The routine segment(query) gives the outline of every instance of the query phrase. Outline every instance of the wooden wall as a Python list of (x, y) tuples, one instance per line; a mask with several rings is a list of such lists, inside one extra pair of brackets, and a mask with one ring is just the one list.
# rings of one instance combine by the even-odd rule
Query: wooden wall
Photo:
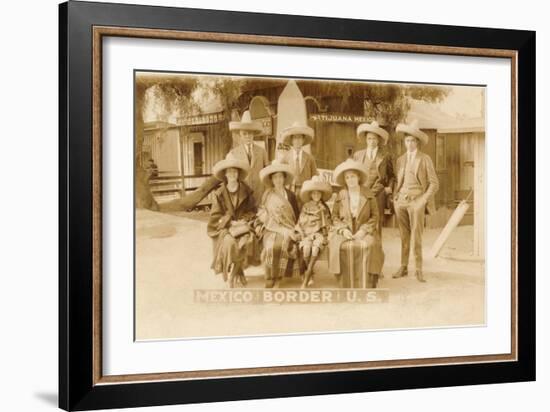
[(214, 164), (225, 158), (231, 147), (231, 138), (226, 121), (211, 124), (192, 126), (180, 126), (181, 151), (182, 150), (181, 156), (184, 161), (183, 170), (185, 176), (191, 176), (196, 174), (192, 162), (190, 158), (193, 154), (193, 142), (201, 133), (204, 138), (203, 157), (204, 163), (203, 174), (211, 174)]
[(148, 155), (142, 156), (142, 165), (147, 166), (144, 162), (146, 161), (145, 157), (150, 156), (156, 162), (160, 174), (178, 174), (181, 168), (179, 153), (179, 132), (177, 128), (168, 128), (164, 129), (157, 129), (149, 131), (145, 133), (142, 151)]
[(315, 129), (315, 138), (311, 146), (311, 150), (316, 159), (318, 167), (324, 169), (333, 169), (339, 164), (348, 158), (348, 149), (353, 153), (361, 148), (356, 137), (356, 127), (355, 123), (321, 122), (312, 122), (311, 126)]

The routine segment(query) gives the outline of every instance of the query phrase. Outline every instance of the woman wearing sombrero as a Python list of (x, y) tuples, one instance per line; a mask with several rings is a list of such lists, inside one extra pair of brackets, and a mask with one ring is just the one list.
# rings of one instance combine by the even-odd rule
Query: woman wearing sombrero
[(237, 279), (245, 287), (246, 279), (243, 272), (255, 255), (255, 237), (250, 226), (255, 218), (257, 208), (252, 190), (243, 182), (248, 173), (249, 168), (246, 162), (236, 159), (229, 155), (226, 159), (218, 162), (213, 169), (213, 174), (223, 183), (214, 193), (212, 207), (207, 229), (208, 235), (214, 239), (214, 256), (212, 267), (216, 273), (222, 273), (224, 281), (229, 281), (229, 286), (233, 288)]
[(379, 215), (377, 203), (373, 195), (363, 184), (368, 176), (363, 165), (359, 162), (349, 159), (337, 166), (334, 172), (334, 179), (337, 184), (344, 187), (339, 193), (334, 204), (332, 216), (333, 225), (329, 239), (329, 270), (337, 276), (340, 286), (346, 288), (376, 288), (378, 280), (384, 261), (384, 255), (377, 230)]
[(292, 182), (293, 176), (290, 166), (275, 159), (272, 164), (260, 170), (260, 176), (265, 188), (258, 214), (258, 219), (261, 223), (260, 232), (262, 239), (263, 249), (261, 255), (262, 263), (265, 269), (266, 287), (272, 288), (285, 276), (289, 277), (300, 274), (300, 266), (297, 243), (300, 239), (300, 235), (295, 229), (299, 213), (296, 195), (284, 187)]

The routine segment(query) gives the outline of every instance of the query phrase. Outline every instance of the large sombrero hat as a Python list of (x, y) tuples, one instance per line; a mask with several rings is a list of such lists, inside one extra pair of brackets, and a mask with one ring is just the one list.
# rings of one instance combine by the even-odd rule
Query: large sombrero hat
[(310, 127), (297, 121), (295, 121), (292, 126), (288, 127), (282, 131), (281, 136), (281, 140), (286, 144), (291, 145), (292, 142), (291, 139), (293, 135), (304, 135), (304, 145), (308, 145), (312, 142), (314, 135), (314, 130)]
[(359, 185), (362, 185), (365, 181), (367, 177), (367, 173), (363, 164), (362, 163), (351, 159), (348, 159), (336, 167), (333, 174), (335, 183), (340, 186), (345, 186), (345, 182), (344, 177), (345, 172), (351, 170), (357, 172), (359, 179)]
[(216, 163), (213, 167), (212, 172), (216, 178), (221, 181), (225, 181), (225, 171), (230, 168), (235, 168), (239, 170), (239, 179), (244, 180), (249, 172), (249, 167), (246, 161), (240, 160), (236, 158), (230, 153), (225, 157), (226, 158)]
[(373, 133), (380, 137), (383, 141), (384, 146), (386, 144), (389, 138), (389, 134), (387, 131), (380, 127), (378, 121), (374, 121), (370, 123), (361, 123), (357, 128), (356, 134), (359, 139), (367, 133)]
[(300, 196), (303, 202), (308, 202), (311, 198), (311, 193), (314, 191), (318, 191), (322, 193), (322, 200), (326, 202), (329, 200), (332, 194), (332, 189), (331, 185), (327, 182), (322, 180), (319, 176), (313, 176), (312, 179), (308, 180), (304, 182), (300, 192)]
[(285, 185), (289, 185), (292, 183), (294, 176), (292, 172), (291, 167), (286, 163), (284, 163), (277, 159), (275, 159), (271, 164), (265, 167), (260, 171), (259, 175), (261, 180), (266, 187), (273, 187), (273, 183), (271, 179), (271, 175), (278, 172), (283, 172), (285, 175)]
[(262, 131), (262, 127), (260, 123), (256, 121), (251, 120), (250, 112), (248, 110), (243, 113), (241, 121), (230, 121), (229, 126), (230, 131), (247, 130), (255, 133), (259, 133)]
[(428, 135), (418, 128), (418, 120), (415, 119), (408, 124), (402, 123), (398, 124), (396, 128), (396, 132), (401, 133), (405, 136), (409, 135), (417, 138), (424, 144), (428, 143), (429, 139)]

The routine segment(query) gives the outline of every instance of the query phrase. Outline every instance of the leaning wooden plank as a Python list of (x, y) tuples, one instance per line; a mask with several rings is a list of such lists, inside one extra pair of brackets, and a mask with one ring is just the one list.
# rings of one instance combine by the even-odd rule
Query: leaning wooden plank
[(429, 257), (433, 258), (437, 257), (446, 242), (453, 231), (458, 225), (466, 213), (470, 206), (467, 200), (462, 200), (457, 206), (450, 218), (433, 245), (429, 253)]

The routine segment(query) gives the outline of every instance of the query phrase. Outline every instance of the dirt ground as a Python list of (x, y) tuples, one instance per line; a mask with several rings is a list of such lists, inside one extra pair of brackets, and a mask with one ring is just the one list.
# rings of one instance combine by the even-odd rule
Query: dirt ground
[[(385, 228), (383, 232), (383, 247), (387, 257), (379, 287), (389, 289), (389, 299), (386, 303), (364, 304), (339, 303), (283, 304), (225, 304), (193, 303), (194, 289), (226, 289), (222, 277), (211, 272), (212, 243), (206, 234), (207, 213), (201, 212), (168, 214), (139, 209), (136, 213), (136, 336), (138, 340), (245, 335), (255, 335), (330, 331), (417, 328), (474, 325), (483, 325), (485, 321), (485, 287), (484, 262), (471, 259), (473, 241), (472, 226), (459, 226), (440, 254), (446, 258), (424, 259), (425, 283), (419, 283), (411, 273), (407, 278), (392, 279), (391, 274), (398, 268), (400, 260), (400, 241), (397, 228)], [(328, 273), (326, 261), (316, 263), (315, 288), (333, 288), (337, 286), (334, 276)], [(262, 288), (264, 284), (261, 267), (253, 267), (246, 270), (249, 288)], [(424, 234), (425, 255), (440, 232), (435, 229), (427, 229)], [(297, 279), (283, 281), (281, 288), (299, 288), (301, 282)], [(415, 268), (411, 261), (409, 271)]]

